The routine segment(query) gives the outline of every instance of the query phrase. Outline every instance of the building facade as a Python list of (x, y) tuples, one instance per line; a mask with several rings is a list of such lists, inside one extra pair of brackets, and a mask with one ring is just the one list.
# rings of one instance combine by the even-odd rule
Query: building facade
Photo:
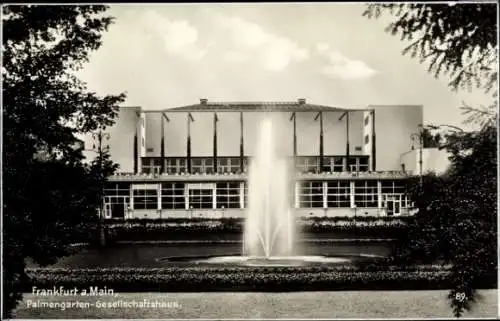
[[(281, 154), (287, 155), (295, 166), (291, 189), (291, 203), (297, 216), (362, 216), (409, 215), (413, 211), (411, 202), (405, 192), (405, 181), (409, 176), (418, 174), (416, 162), (401, 162), (410, 151), (423, 121), (423, 106), (369, 106), (364, 109), (349, 109), (310, 104), (303, 99), (293, 102), (260, 102), (218, 103), (201, 99), (198, 104), (157, 111), (149, 111), (136, 107), (121, 107), (115, 125), (106, 130), (106, 139), (102, 142), (109, 148), (112, 159), (121, 166), (115, 175), (109, 178), (104, 197), (104, 218), (232, 217), (244, 217), (248, 196), (247, 176), (249, 165), (256, 150), (257, 127), (262, 117), (271, 117), (281, 124), (278, 140)], [(90, 136), (85, 138), (86, 158), (93, 158), (97, 142)]]

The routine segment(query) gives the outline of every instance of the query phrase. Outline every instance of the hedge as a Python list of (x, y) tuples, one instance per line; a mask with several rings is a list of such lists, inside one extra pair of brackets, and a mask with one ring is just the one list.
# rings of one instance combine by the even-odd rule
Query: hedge
[[(170, 218), (150, 218), (146, 219), (142, 218), (134, 218), (125, 220), (120, 218), (105, 219), (105, 224), (112, 225), (116, 224), (121, 225), (124, 223), (133, 224), (157, 223), (168, 224), (189, 224), (189, 225), (197, 223), (206, 224), (238, 225), (244, 224), (244, 218), (216, 218), (202, 217), (184, 218), (186, 217), (178, 218)], [(359, 223), (364, 222), (368, 223), (373, 222), (380, 224), (386, 223), (393, 224), (391, 223), (404, 224), (415, 218), (412, 216), (401, 216), (397, 217), (391, 216), (348, 216), (322, 217), (312, 216), (310, 217), (304, 217), (297, 219), (299, 224), (328, 223), (355, 222)]]
[[(137, 268), (85, 269), (72, 270), (64, 269), (32, 269), (28, 271), (30, 281), (25, 290), (31, 293), (31, 285), (40, 288), (51, 288), (55, 285), (67, 288), (86, 288), (90, 286), (106, 287), (117, 292), (131, 292), (153, 291), (176, 292), (225, 291), (290, 291), (353, 290), (405, 290), (428, 289), (446, 289), (450, 287), (449, 273), (448, 269), (437, 266), (432, 266), (404, 269), (397, 267), (389, 267), (385, 270), (375, 271), (367, 271), (351, 266), (263, 267), (198, 267), (172, 267), (147, 269)], [(496, 273), (484, 277), (477, 285), (481, 288), (496, 288)]]
[[(107, 227), (107, 236), (109, 241), (134, 241), (157, 240), (214, 240), (241, 239), (244, 230), (242, 226), (238, 227), (212, 226), (201, 225), (185, 226), (164, 226), (150, 224), (141, 226)], [(396, 239), (406, 232), (406, 228), (402, 226), (398, 227), (390, 227), (382, 226), (370, 227), (362, 226), (358, 227), (348, 226), (330, 226), (312, 225), (314, 226), (302, 227), (301, 231), (305, 238), (321, 238), (320, 234), (327, 235), (332, 234), (328, 237), (337, 239), (348, 238), (359, 238), (363, 239), (374, 238)]]

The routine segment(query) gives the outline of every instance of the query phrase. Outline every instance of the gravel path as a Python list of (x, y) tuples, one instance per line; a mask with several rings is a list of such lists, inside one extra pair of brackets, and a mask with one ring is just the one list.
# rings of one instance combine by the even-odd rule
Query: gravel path
[[(43, 297), (26, 294), (16, 313), (17, 318), (27, 319), (31, 318), (50, 319), (65, 318), (91, 319), (106, 318), (121, 319), (125, 318), (148, 319), (219, 318), (372, 318), (453, 318), (447, 297), (447, 291), (340, 291), (336, 292), (242, 293), (122, 293), (104, 297), (53, 297)], [(497, 318), (497, 290), (482, 290), (478, 301), (470, 312), (465, 313), (465, 318)], [(68, 308), (62, 311), (60, 303), (77, 300), (83, 304), (83, 308)], [(26, 307), (38, 300), (45, 302), (59, 303), (59, 307)], [(164, 307), (123, 307), (124, 304), (138, 304), (145, 300), (150, 304)], [(115, 308), (100, 306), (116, 302)]]

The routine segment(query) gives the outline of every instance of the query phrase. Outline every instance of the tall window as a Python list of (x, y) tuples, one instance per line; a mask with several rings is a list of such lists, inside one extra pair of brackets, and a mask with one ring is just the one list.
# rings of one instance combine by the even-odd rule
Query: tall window
[(240, 158), (236, 157), (226, 157), (222, 158), (218, 158), (218, 172), (221, 173), (236, 173), (240, 171)]
[(213, 173), (213, 158), (193, 158), (192, 161), (192, 173)]
[(378, 195), (377, 180), (370, 180), (364, 181), (355, 181), (354, 184), (355, 189), (354, 193), (354, 197), (355, 203), (357, 207), (378, 207)]
[(365, 172), (369, 170), (369, 157), (367, 156), (351, 156), (349, 159), (349, 167), (352, 172)]
[(358, 160), (358, 168), (359, 172), (367, 172), (369, 169), (369, 158), (367, 157), (359, 157)]
[(187, 172), (187, 162), (186, 158), (168, 158), (166, 161), (166, 172), (169, 174), (183, 173)]
[(143, 158), (142, 159), (142, 171), (143, 173), (152, 174), (158, 174), (160, 173), (161, 165), (161, 159), (159, 158), (149, 157), (145, 157)]
[(342, 172), (343, 170), (343, 157), (336, 156), (338, 157), (325, 157), (324, 160), (324, 171), (337, 172)]
[(134, 209), (158, 209), (158, 184), (135, 184), (132, 186), (133, 190)]
[(176, 182), (170, 182), (166, 183), (162, 183), (162, 192), (161, 197), (162, 205), (162, 209), (185, 209), (185, 194), (184, 196), (185, 185), (184, 183)]
[(216, 204), (217, 208), (240, 208), (240, 182), (226, 182), (222, 183), (216, 183)]
[(351, 172), (358, 172), (358, 158), (356, 157), (350, 156), (348, 161), (348, 165)]
[(300, 183), (299, 192), (299, 207), (304, 208), (323, 207), (323, 189), (322, 182), (311, 181), (309, 182), (305, 181)]
[(350, 207), (350, 181), (328, 181), (327, 184), (327, 201), (328, 207)]
[(297, 170), (301, 172), (308, 173), (314, 173), (318, 171), (319, 169), (319, 159), (318, 157), (298, 156), (296, 162), (297, 160)]

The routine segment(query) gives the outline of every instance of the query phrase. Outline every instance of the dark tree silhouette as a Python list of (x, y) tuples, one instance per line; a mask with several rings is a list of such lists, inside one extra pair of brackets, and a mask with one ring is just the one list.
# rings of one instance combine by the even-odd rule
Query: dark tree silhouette
[(454, 313), (458, 318), (476, 297), (475, 290), (483, 276), (497, 272), (497, 124), (498, 82), (497, 4), (453, 4), (369, 4), (363, 15), (370, 17), (378, 17), (385, 12), (391, 14), (394, 20), (386, 29), (394, 35), (400, 34), (402, 40), (412, 42), (403, 50), (403, 54), (410, 53), (412, 57), (418, 57), (421, 63), (428, 63), (429, 71), (436, 77), (446, 76), (450, 78), (450, 87), (454, 90), (475, 88), (484, 90), (486, 95), (491, 95), (491, 105), (474, 108), (466, 105), (462, 107), (467, 117), (466, 122), (478, 122), (480, 130), (469, 132), (459, 130), (445, 133), (442, 138), (446, 142), (440, 146), (450, 152), (451, 166), (444, 175), (426, 175), (421, 184), (418, 180), (410, 181), (408, 189), (419, 210), (407, 234), (401, 239), (392, 259), (404, 264), (438, 260), (444, 264), (452, 264), (452, 287), (450, 297)]
[(440, 133), (433, 134), (428, 127), (424, 127), (421, 133), (422, 137), (423, 148), (438, 148), (440, 147), (442, 142), (442, 138)]
[(400, 35), (402, 41), (407, 41), (411, 43), (403, 50), (403, 54), (409, 54), (413, 57), (418, 58), (420, 62), (428, 64), (428, 69), (436, 78), (445, 76), (450, 78), (450, 86), (453, 90), (479, 88), (492, 96), (492, 103), (488, 106), (472, 107), (465, 104), (461, 107), (468, 117), (467, 122), (476, 122), (483, 126), (491, 125), (496, 121), (498, 101), (498, 54), (497, 31), (497, 3), (472, 3), (451, 5), (447, 4), (406, 4), (369, 4), (363, 15), (369, 18), (377, 18), (385, 13), (394, 16), (394, 21), (387, 26), (386, 31), (394, 35)]
[(74, 74), (87, 60), (90, 52), (99, 48), (101, 44), (101, 33), (107, 30), (113, 19), (101, 16), (107, 7), (90, 5), (86, 6), (9, 5), (3, 7), (3, 41), (2, 45), (3, 63), (3, 184), (3, 316), (9, 318), (21, 297), (21, 289), (26, 280), (25, 262), (28, 257), (40, 265), (50, 264), (68, 253), (68, 243), (88, 240), (91, 226), (96, 221), (99, 195), (103, 182), (102, 172), (111, 173), (116, 167), (108, 162), (99, 162), (108, 169), (83, 164), (82, 148), (78, 146), (77, 134), (87, 133), (112, 124), (117, 113), (118, 104), (124, 100), (124, 94), (102, 97), (86, 90), (86, 86)]

